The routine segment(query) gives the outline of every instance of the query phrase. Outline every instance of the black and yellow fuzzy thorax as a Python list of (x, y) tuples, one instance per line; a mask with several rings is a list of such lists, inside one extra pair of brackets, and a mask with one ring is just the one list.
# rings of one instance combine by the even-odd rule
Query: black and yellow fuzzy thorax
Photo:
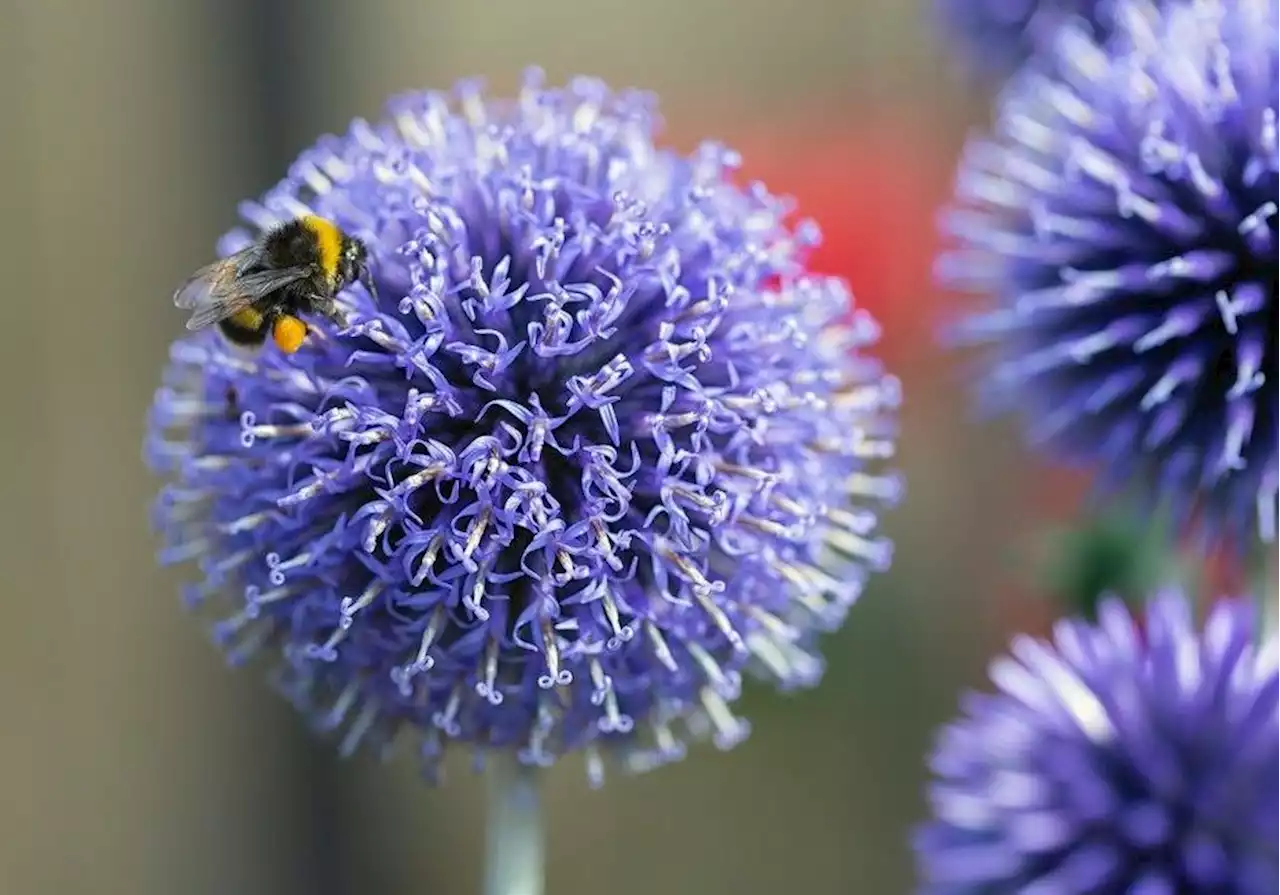
[(346, 238), (340, 229), (330, 221), (316, 216), (305, 216), (282, 225), (267, 235), (263, 245), (266, 263), (273, 268), (314, 267), (317, 272), (316, 292), (331, 295), (339, 286), (339, 264)]
[(314, 312), (346, 284), (344, 253), (349, 253), (348, 238), (333, 222), (314, 216), (305, 216), (281, 225), (262, 236), (260, 261), (248, 273), (258, 270), (297, 271), (303, 276), (219, 322), (220, 330), (232, 342), (248, 346), (261, 344), (270, 333), (282, 351), (291, 354), (299, 348), (308, 328), (297, 315)]

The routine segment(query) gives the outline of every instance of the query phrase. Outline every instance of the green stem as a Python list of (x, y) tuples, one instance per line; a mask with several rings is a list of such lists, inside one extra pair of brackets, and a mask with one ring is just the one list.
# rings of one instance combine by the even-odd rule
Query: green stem
[(490, 755), (485, 771), (488, 789), (487, 842), (484, 895), (542, 895), (544, 888), (544, 845), (536, 770), (520, 764), (512, 753), (504, 752)]

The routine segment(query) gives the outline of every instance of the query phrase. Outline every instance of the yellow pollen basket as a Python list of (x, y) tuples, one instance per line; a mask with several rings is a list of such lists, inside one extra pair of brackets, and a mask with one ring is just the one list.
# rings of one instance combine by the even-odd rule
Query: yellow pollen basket
[(284, 316), (276, 320), (273, 329), (273, 341), (282, 352), (290, 355), (296, 353), (303, 343), (307, 333), (307, 325), (297, 318), (290, 316)]

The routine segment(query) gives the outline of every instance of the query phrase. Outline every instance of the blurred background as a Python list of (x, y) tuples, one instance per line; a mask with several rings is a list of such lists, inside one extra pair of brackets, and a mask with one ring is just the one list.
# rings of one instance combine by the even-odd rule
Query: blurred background
[(650, 0), (644, 3), (441, 0), (66, 0), (9, 0), (0, 7), (0, 247), (8, 325), (0, 360), (9, 385), (0, 448), (3, 620), (0, 630), (0, 895), (466, 893), (477, 891), (483, 828), (482, 782), (458, 761), (444, 789), (423, 786), (408, 756), (388, 766), (338, 760), (251, 671), (231, 672), (177, 600), (177, 576), (156, 571), (147, 511), (156, 486), (140, 461), (143, 418), (182, 316), (168, 302), (176, 282), (211, 256), (215, 239), (233, 224), (236, 203), (274, 183), (300, 148), (358, 115), (376, 117), (387, 94), (480, 74), (505, 93), (532, 62), (557, 79), (580, 72), (659, 92), (674, 145), (717, 137), (744, 151), (747, 171), (795, 197), (828, 234), (814, 265), (845, 276), (886, 327), (882, 353), (906, 386), (900, 461), (908, 476), (908, 500), (886, 523), (898, 546), (894, 571), (874, 581), (842, 632), (828, 640), (829, 674), (822, 688), (788, 699), (756, 688), (744, 700), (755, 734), (730, 755), (699, 747), (682, 764), (589, 791), (580, 761), (566, 760), (548, 776), (549, 893), (902, 893), (912, 884), (908, 829), (923, 816), (924, 761), (935, 729), (1013, 630), (1039, 630), (1057, 612), (1041, 595), (1037, 532), (1071, 524), (1081, 483), (1033, 466), (1010, 426), (974, 424), (955, 365), (932, 346), (950, 303), (930, 287), (933, 221), (965, 133), (985, 118), (988, 100), (956, 76), (926, 26), (924, 0)]

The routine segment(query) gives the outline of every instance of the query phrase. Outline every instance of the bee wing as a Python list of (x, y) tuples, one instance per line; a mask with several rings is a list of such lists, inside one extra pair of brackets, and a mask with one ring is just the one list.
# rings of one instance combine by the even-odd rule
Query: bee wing
[(194, 311), (187, 323), (187, 330), (197, 330), (225, 319), (281, 288), (306, 277), (309, 272), (304, 268), (277, 269), (242, 273), (252, 260), (240, 257), (246, 253), (239, 253), (200, 269), (175, 293), (174, 302), (176, 306)]
[(225, 299), (211, 301), (195, 308), (186, 325), (187, 330), (198, 330), (228, 318), (253, 304), (255, 300), (254, 296), (241, 293), (230, 296)]
[(234, 281), (261, 259), (261, 249), (256, 245), (252, 245), (240, 251), (206, 265), (196, 271), (174, 292), (173, 301), (176, 307), (186, 309), (196, 308), (233, 292)]

